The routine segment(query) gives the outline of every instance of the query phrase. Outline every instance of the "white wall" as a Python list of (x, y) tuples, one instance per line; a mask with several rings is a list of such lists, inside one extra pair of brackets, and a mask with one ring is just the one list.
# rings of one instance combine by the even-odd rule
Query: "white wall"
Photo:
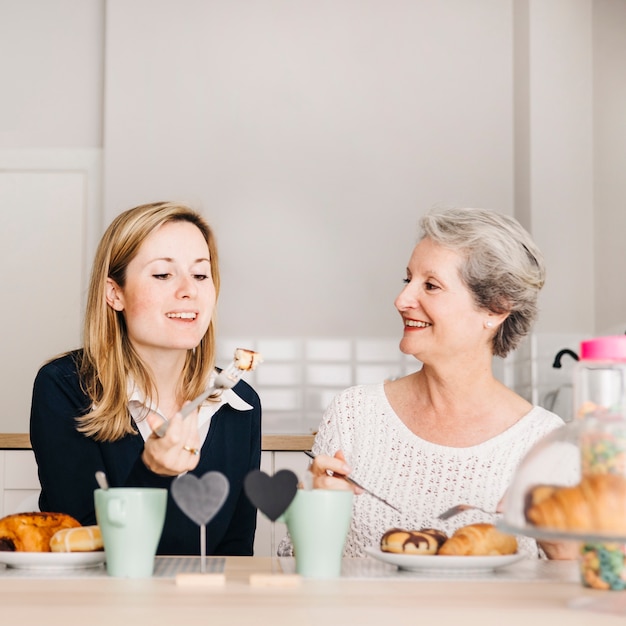
[[(365, 341), (396, 342), (400, 327), (393, 307), (420, 214), (435, 204), (483, 205), (516, 215), (531, 230), (546, 254), (549, 272), (538, 329), (543, 334), (585, 335), (620, 328), (626, 317), (626, 249), (621, 240), (626, 218), (623, 167), (626, 155), (626, 77), (626, 4), (618, 0), (285, 0), (186, 0), (184, 6), (173, 0), (0, 0), (0, 75), (4, 78), (0, 106), (0, 168), (11, 178), (18, 172), (67, 174), (79, 171), (85, 186), (79, 203), (65, 203), (61, 184), (43, 198), (25, 194), (13, 202), (3, 189), (2, 213), (11, 216), (0, 233), (5, 265), (23, 269), (3, 286), (3, 356), (16, 366), (0, 378), (0, 392), (18, 403), (0, 418), (0, 432), (27, 431), (28, 396), (36, 364), (80, 339), (76, 300), (84, 298), (84, 283), (97, 238), (114, 214), (134, 204), (166, 197), (190, 201), (203, 210), (218, 231), (225, 285), (220, 306), (220, 336), (274, 345), (323, 345), (328, 338), (359, 347)], [(36, 288), (42, 276), (26, 261), (43, 250), (54, 260), (47, 282), (71, 313), (62, 320), (15, 315), (15, 309), (47, 311), (46, 290)], [(53, 252), (37, 245), (46, 215), (80, 205), (80, 242), (65, 230)], [(9, 224), (18, 229), (24, 244), (9, 246)], [(47, 344), (30, 331), (33, 322), (42, 325)], [(386, 351), (375, 362), (392, 363), (397, 358)], [(276, 386), (283, 374), (267, 373)], [(292, 356), (303, 367), (304, 352)]]
[[(602, 188), (612, 201), (594, 202), (594, 148), (598, 166), (620, 168), (625, 141), (609, 136), (594, 145), (594, 105), (601, 108), (604, 127), (622, 124), (619, 105), (608, 112), (605, 97), (622, 78), (623, 51), (614, 43), (610, 64), (603, 61), (599, 81), (602, 100), (594, 89), (594, 60), (607, 47), (605, 29), (618, 42), (624, 3), (587, 0), (451, 0), (436, 3), (412, 0), (268, 1), (188, 2), (184, 13), (170, 0), (108, 0), (107, 9), (105, 220), (124, 208), (149, 198), (186, 198), (204, 211), (220, 235), (224, 278), (220, 330), (230, 336), (245, 327), (251, 336), (387, 336), (398, 331), (392, 303), (420, 215), (435, 204), (480, 205), (515, 214), (532, 232), (545, 254), (550, 274), (540, 302), (539, 332), (592, 332), (626, 320), (626, 288), (602, 289), (604, 303), (599, 307), (593, 284), (607, 275), (601, 258), (610, 258), (614, 268), (626, 266), (626, 251), (617, 245), (615, 180)], [(168, 40), (169, 46), (154, 47), (156, 40)], [(583, 284), (591, 297), (579, 297)]]
[(528, 140), (529, 150), (529, 227), (546, 258), (547, 272), (546, 285), (540, 297), (541, 314), (536, 328), (543, 332), (569, 332), (592, 331), (595, 323), (593, 288), (589, 291), (589, 297), (581, 297), (581, 293), (594, 282), (594, 247), (592, 234), (594, 230), (593, 193), (593, 161), (592, 0), (531, 0), (529, 14), (528, 57), (529, 63)]
[(112, 0), (107, 3), (105, 134), (105, 211), (108, 219), (126, 207), (149, 199), (180, 198), (194, 202), (215, 226), (221, 246), (224, 291), (220, 307), (220, 330), (227, 334), (296, 336), (397, 335), (401, 324), (393, 306), (414, 241), (418, 216), (436, 203), (487, 206), (512, 214), (512, 4), (498, 0), (432, 2), (360, 0), (186, 2), (184, 12), (176, 1)]
[(619, 0), (595, 0), (594, 5), (593, 21), (594, 31), (594, 162), (595, 194), (594, 201), (596, 220), (595, 241), (595, 281), (596, 327), (599, 332), (626, 333), (626, 281), (624, 275), (626, 268), (626, 72), (626, 2)]
[(81, 321), (88, 270), (95, 245), (101, 234), (101, 178), (103, 46), (103, 0), (0, 0), (0, 75), (1, 79), (0, 118), (0, 263), (5, 270), (2, 282), (2, 306), (0, 310), (0, 394), (2, 401), (0, 432), (27, 432), (33, 378), (42, 362), (57, 353), (78, 346), (81, 340)]
[(49, 149), (100, 148), (102, 144), (102, 105), (104, 0), (0, 0), (0, 77), (2, 77), (0, 105), (0, 149)]

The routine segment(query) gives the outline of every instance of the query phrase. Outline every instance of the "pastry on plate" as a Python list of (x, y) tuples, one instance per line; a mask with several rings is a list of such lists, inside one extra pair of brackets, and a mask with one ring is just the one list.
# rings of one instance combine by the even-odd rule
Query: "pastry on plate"
[(104, 546), (99, 526), (95, 525), (89, 525), (62, 529), (56, 532), (50, 539), (50, 548), (52, 552), (88, 552), (102, 550)]
[(393, 528), (382, 534), (380, 545), (382, 551), (392, 553), (414, 555), (420, 554), (427, 555), (432, 555), (436, 554), (440, 546), (447, 538), (444, 532), (434, 529), (408, 530)]
[(63, 513), (45, 512), (31, 512), (10, 515), (0, 519), (0, 551), (33, 552), (50, 552), (50, 540), (57, 531), (67, 528), (79, 527), (80, 523), (69, 515)]
[(465, 556), (489, 556), (515, 554), (518, 548), (516, 538), (497, 529), (494, 525), (485, 523), (478, 523), (461, 527), (442, 545), (438, 552), (439, 555)]

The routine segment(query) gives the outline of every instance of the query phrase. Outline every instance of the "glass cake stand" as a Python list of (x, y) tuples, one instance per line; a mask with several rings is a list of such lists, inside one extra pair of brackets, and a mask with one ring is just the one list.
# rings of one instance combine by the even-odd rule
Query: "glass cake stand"
[[(527, 454), (518, 467), (506, 496), (503, 516), (497, 523), (498, 528), (504, 532), (532, 537), (538, 540), (579, 542), (581, 546), (581, 586), (624, 591), (591, 597), (587, 594), (581, 594), (570, 602), (571, 608), (584, 609), (626, 615), (626, 531), (610, 532), (594, 529), (582, 531), (535, 525), (528, 521), (526, 513), (530, 503), (529, 493), (537, 486), (571, 487), (579, 484), (584, 473), (590, 466), (588, 460), (590, 447), (601, 441), (602, 457), (594, 466), (596, 473), (621, 473), (626, 479), (626, 467), (623, 462), (626, 456), (626, 421), (608, 430), (605, 423), (596, 432), (594, 423), (580, 420), (569, 423), (551, 433), (536, 444)], [(590, 585), (586, 573), (589, 569), (589, 559), (595, 559), (594, 567), (605, 568), (613, 567), (606, 587)], [(607, 432), (617, 434), (607, 446)], [(626, 520), (626, 492), (623, 504), (623, 519)], [(609, 575), (600, 568), (601, 576)], [(605, 582), (598, 578), (599, 584)]]

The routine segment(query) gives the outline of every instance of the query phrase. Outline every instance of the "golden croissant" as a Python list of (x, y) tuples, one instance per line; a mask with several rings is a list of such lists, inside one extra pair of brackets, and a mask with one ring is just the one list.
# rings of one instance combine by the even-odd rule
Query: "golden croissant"
[(438, 555), (477, 556), (484, 556), (514, 554), (517, 550), (517, 541), (515, 537), (501, 532), (493, 524), (477, 523), (459, 528), (439, 549)]
[(527, 521), (537, 526), (560, 530), (626, 534), (626, 477), (615, 474), (585, 475), (578, 485), (570, 487), (549, 487), (542, 485), (534, 487), (527, 495), (525, 514)]

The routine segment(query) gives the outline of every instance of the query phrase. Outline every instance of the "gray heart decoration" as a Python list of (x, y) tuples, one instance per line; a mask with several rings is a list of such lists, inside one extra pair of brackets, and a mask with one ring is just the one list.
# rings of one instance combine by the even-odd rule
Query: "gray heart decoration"
[(178, 507), (192, 520), (200, 526), (207, 524), (219, 511), (223, 505), (229, 493), (229, 481), (221, 472), (212, 471), (205, 474), (200, 478), (188, 473), (176, 478), (171, 485), (171, 494)]
[(295, 473), (290, 470), (280, 470), (272, 477), (260, 470), (254, 470), (247, 474), (244, 483), (244, 489), (247, 496), (252, 503), (273, 522), (286, 510), (294, 498), (297, 492), (298, 479)]

